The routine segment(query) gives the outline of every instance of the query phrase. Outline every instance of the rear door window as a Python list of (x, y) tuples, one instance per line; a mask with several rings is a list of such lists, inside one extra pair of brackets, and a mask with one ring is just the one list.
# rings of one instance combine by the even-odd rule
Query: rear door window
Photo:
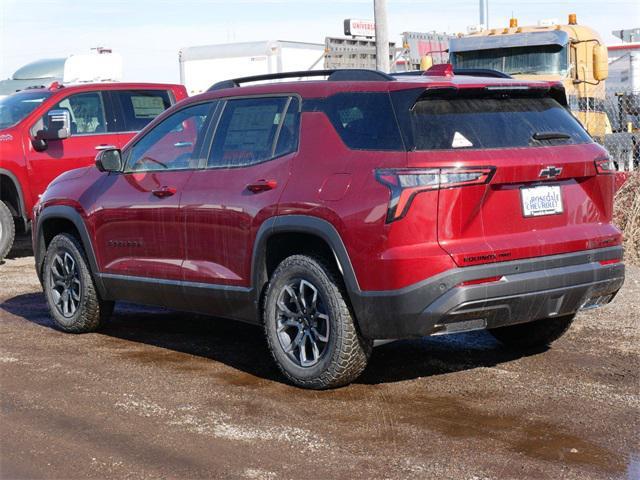
[(168, 91), (162, 90), (117, 90), (111, 92), (113, 100), (119, 107), (121, 114), (117, 122), (117, 131), (124, 132), (133, 132), (141, 130), (156, 117), (171, 105), (171, 102)]
[[(280, 148), (279, 155), (291, 150), (293, 144), (297, 147), (297, 134), (294, 128), (295, 118), (290, 117), (288, 127), (283, 124), (286, 109), (290, 102), (289, 97), (268, 97), (266, 98), (254, 98), (234, 99), (227, 101), (219, 120), (208, 162), (208, 167), (234, 167), (251, 165), (275, 158), (277, 149)], [(296, 137), (285, 139), (286, 134), (282, 133), (283, 141), (281, 145), (275, 145), (281, 129), (285, 130)]]
[(592, 141), (590, 136), (568, 111), (552, 98), (540, 97), (510, 98), (432, 98), (418, 101), (410, 113), (414, 150), (473, 149), (525, 147), (585, 143)]
[(290, 153), (297, 151), (299, 135), (299, 120), (300, 116), (299, 109), (299, 102), (297, 98), (292, 98), (287, 109), (282, 126), (279, 133), (275, 150), (274, 157), (278, 157)]

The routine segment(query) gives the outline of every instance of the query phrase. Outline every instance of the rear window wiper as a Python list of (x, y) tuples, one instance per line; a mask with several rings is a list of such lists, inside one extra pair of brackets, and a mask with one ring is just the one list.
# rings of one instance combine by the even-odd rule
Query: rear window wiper
[(566, 139), (572, 139), (571, 135), (561, 132), (547, 131), (549, 132), (536, 132), (531, 136), (535, 140), (541, 140), (541, 141), (545, 140)]

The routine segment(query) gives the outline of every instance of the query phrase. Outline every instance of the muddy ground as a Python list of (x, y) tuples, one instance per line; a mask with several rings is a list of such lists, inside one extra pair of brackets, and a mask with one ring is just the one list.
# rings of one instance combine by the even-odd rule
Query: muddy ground
[(503, 349), (485, 332), (398, 342), (376, 348), (365, 374), (350, 387), (324, 392), (305, 391), (285, 384), (270, 360), (260, 328), (175, 312), (119, 304), (111, 323), (100, 333), (72, 336), (53, 329), (33, 267), (33, 258), (25, 241), (0, 268), (0, 474), (2, 478), (115, 478), (119, 479), (206, 478), (285, 479), (312, 478), (435, 478), (463, 480), (539, 478), (552, 479), (640, 478), (640, 268), (629, 267), (626, 285), (612, 305), (579, 316), (569, 333), (548, 350), (516, 355)]

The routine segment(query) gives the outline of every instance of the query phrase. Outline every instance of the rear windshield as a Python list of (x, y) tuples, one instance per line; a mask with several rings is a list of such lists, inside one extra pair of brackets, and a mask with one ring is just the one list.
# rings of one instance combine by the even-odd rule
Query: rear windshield
[(410, 122), (415, 150), (474, 149), (501, 148), (573, 144), (592, 142), (590, 136), (565, 108), (553, 99), (544, 97), (509, 98), (453, 98), (432, 98), (418, 101), (412, 109), (410, 116)]

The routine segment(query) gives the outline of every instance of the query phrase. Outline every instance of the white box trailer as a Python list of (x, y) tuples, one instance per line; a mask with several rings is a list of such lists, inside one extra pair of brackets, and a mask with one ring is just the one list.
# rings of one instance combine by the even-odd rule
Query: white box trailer
[(246, 42), (187, 47), (181, 49), (179, 53), (180, 81), (186, 88), (189, 95), (197, 94), (207, 90), (212, 84), (223, 80), (248, 76), (289, 71), (300, 71), (323, 69), (324, 45), (320, 44), (290, 41), (271, 40), (267, 41)]
[(612, 94), (624, 92), (636, 94), (640, 94), (640, 43), (629, 43), (608, 47), (609, 61), (609, 73), (606, 82), (606, 86), (607, 94)]
[[(620, 170), (634, 170), (640, 167), (640, 151), (637, 147), (640, 143), (640, 43), (636, 42), (612, 46), (608, 46), (609, 62), (609, 69), (606, 81), (606, 97), (605, 108), (613, 132), (605, 135), (605, 147)], [(640, 27), (632, 30), (611, 32), (623, 39), (625, 32), (636, 32), (636, 39), (640, 34)]]

